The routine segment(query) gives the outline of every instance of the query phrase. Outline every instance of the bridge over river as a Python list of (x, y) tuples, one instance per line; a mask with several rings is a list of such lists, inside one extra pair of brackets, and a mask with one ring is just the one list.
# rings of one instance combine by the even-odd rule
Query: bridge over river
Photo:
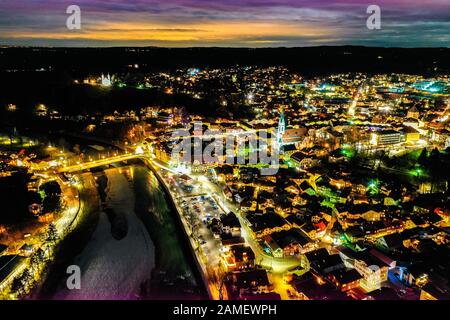
[(142, 159), (147, 157), (141, 154), (124, 154), (119, 156), (108, 157), (103, 159), (87, 162), (81, 162), (75, 165), (67, 166), (59, 168), (58, 171), (60, 173), (72, 173), (94, 168), (97, 167), (108, 165), (115, 163), (120, 162), (136, 159)]

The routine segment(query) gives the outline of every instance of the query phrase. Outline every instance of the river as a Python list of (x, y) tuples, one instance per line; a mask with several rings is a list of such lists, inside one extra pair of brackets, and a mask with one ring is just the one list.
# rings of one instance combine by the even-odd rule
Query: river
[[(52, 290), (46, 289), (46, 298), (55, 299), (92, 299), (96, 300), (113, 299), (197, 299), (206, 297), (198, 276), (187, 242), (184, 238), (176, 217), (161, 186), (152, 172), (143, 165), (137, 164), (125, 167), (113, 168), (94, 173), (98, 186), (97, 190), (102, 203), (92, 215), (97, 215), (97, 219), (91, 219), (86, 229), (90, 229), (89, 235), (82, 243), (72, 256), (67, 257), (67, 251), (61, 254), (63, 262), (58, 261), (59, 271), (50, 272), (48, 283), (56, 282)], [(70, 263), (79, 266), (81, 271), (81, 290), (69, 290), (66, 286), (67, 275), (62, 272)]]

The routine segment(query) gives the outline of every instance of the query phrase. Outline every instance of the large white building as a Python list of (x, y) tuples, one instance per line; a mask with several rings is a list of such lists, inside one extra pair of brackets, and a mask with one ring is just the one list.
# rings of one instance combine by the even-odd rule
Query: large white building
[(112, 80), (110, 74), (107, 74), (106, 78), (102, 73), (101, 78), (101, 85), (104, 86), (108, 87), (112, 85)]

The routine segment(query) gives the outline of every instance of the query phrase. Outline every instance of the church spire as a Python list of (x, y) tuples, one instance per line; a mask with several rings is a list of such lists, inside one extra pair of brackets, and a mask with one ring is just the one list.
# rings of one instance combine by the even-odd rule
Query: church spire
[(286, 126), (286, 122), (285, 117), (283, 111), (280, 114), (280, 115), (277, 132), (277, 140), (278, 146), (281, 146), (283, 143), (283, 135), (285, 134)]

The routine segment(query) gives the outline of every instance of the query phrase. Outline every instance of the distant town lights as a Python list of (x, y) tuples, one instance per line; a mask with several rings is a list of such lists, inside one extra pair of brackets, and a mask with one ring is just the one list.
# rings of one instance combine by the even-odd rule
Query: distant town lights
[(17, 110), (17, 106), (13, 104), (8, 104), (7, 107), (7, 111), (12, 112), (16, 111)]

